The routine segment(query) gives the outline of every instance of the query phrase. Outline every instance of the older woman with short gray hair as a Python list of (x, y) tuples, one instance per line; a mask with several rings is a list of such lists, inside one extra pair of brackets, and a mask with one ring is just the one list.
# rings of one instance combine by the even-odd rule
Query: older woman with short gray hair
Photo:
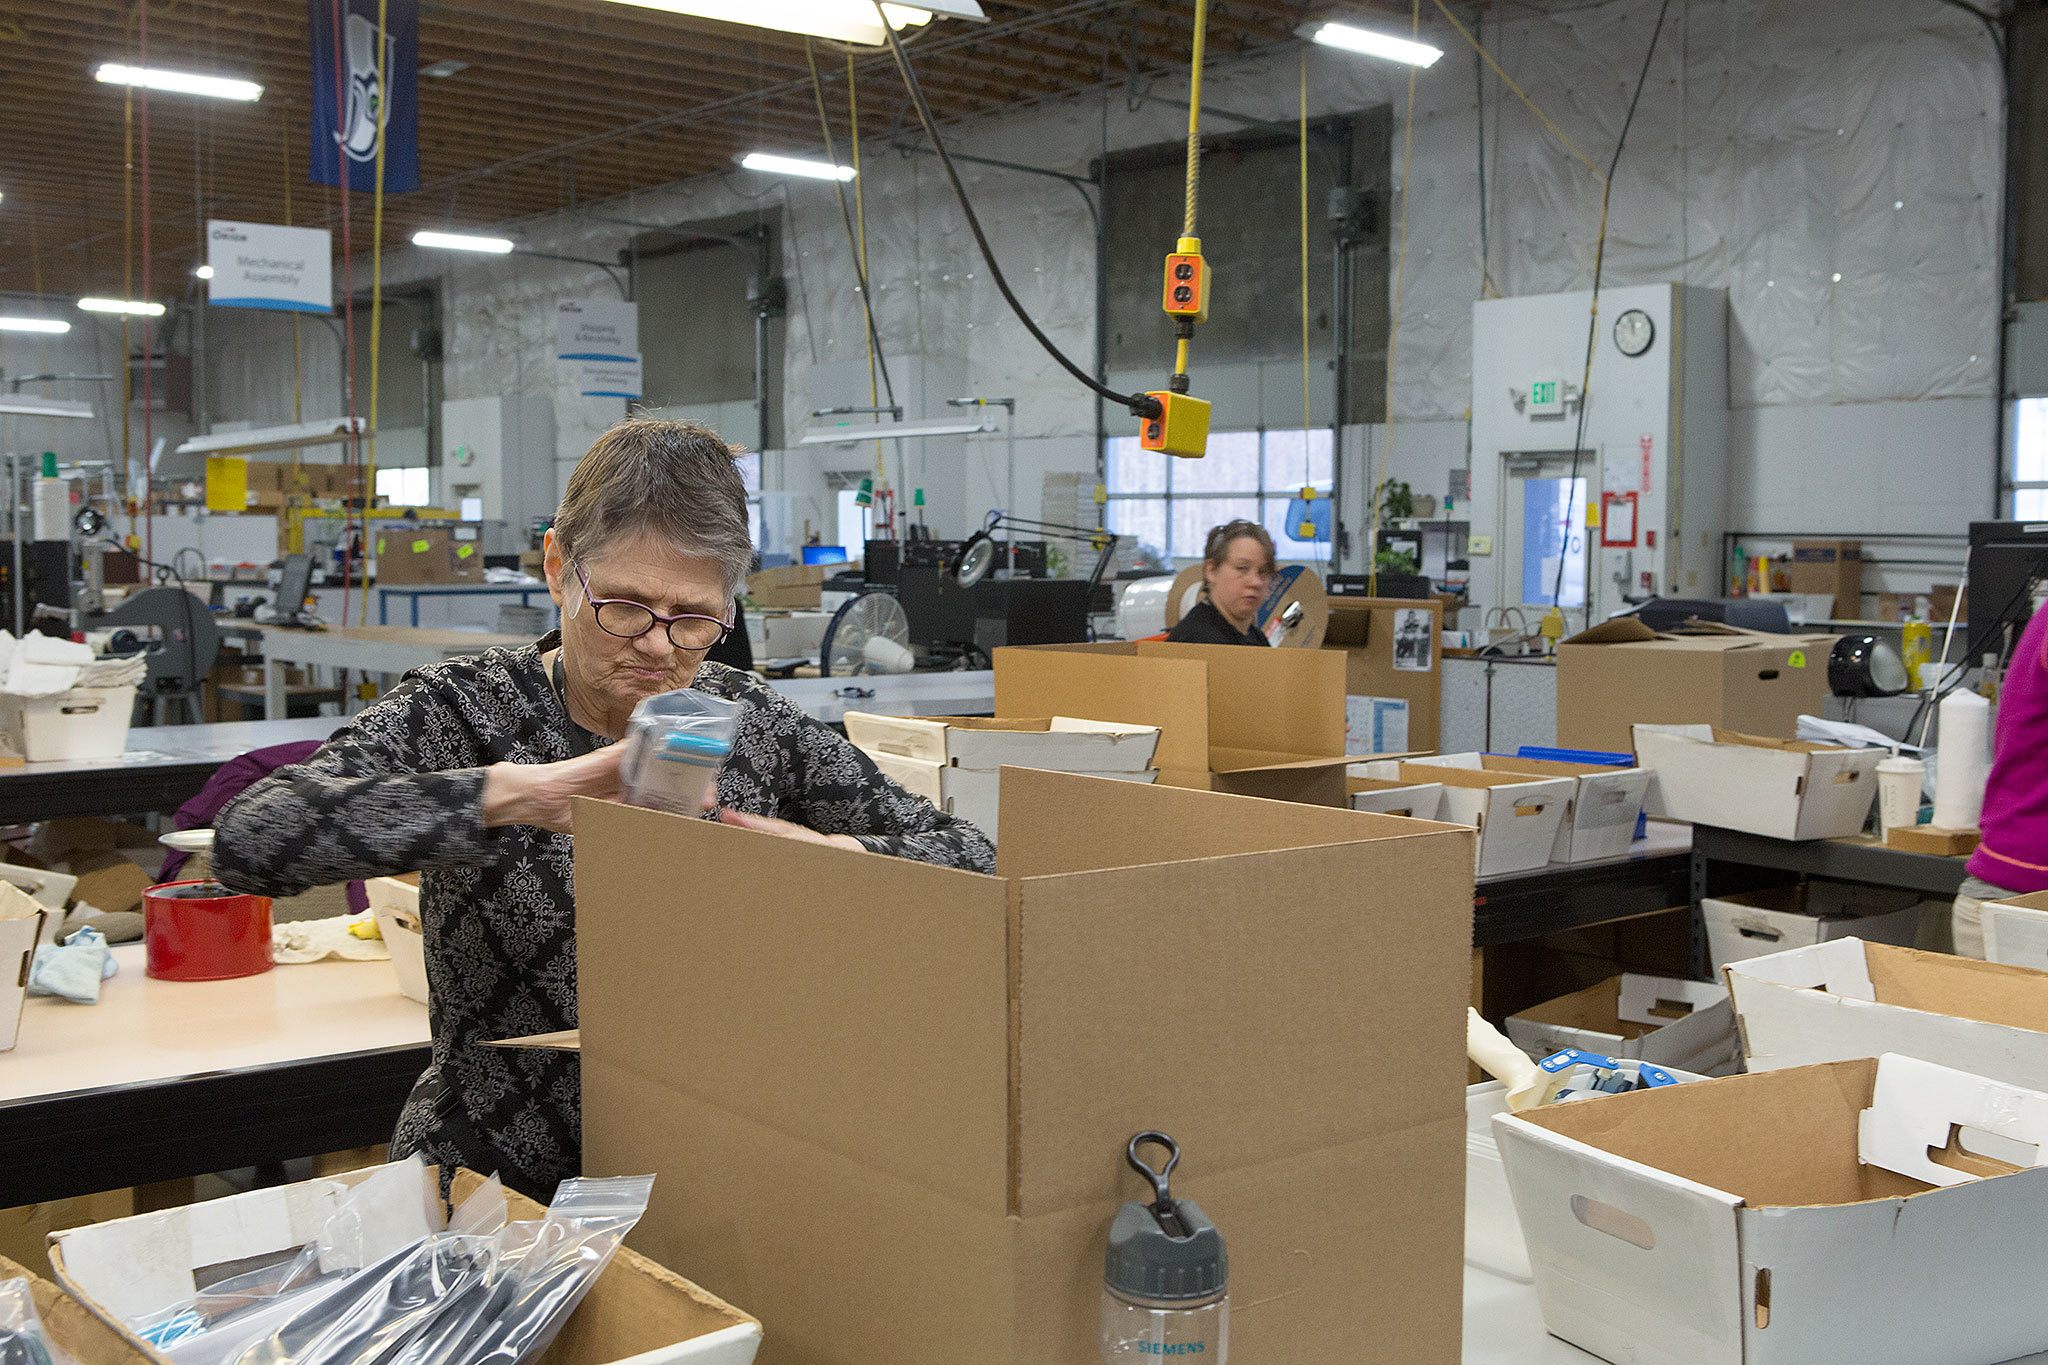
[[(314, 886), (420, 869), (434, 1057), (402, 1113), (392, 1150), (493, 1172), (542, 1201), (580, 1167), (580, 1075), (573, 1053), (491, 1049), (488, 1042), (576, 1027), (577, 1006), (570, 798), (619, 795), (619, 740), (639, 700), (684, 687), (745, 704), (733, 752), (717, 779), (717, 819), (757, 831), (980, 871), (993, 869), (993, 847), (985, 834), (898, 787), (837, 733), (807, 717), (758, 679), (704, 659), (732, 626), (739, 588), (752, 560), (743, 486), (730, 447), (695, 424), (640, 419), (620, 423), (599, 438), (572, 475), (545, 547), (546, 575), (563, 627), (531, 646), (490, 651), (417, 670), (307, 760), (253, 785), (217, 819), (215, 874), (234, 890), (282, 896)], [(650, 951), (687, 951), (686, 945), (649, 945)]]

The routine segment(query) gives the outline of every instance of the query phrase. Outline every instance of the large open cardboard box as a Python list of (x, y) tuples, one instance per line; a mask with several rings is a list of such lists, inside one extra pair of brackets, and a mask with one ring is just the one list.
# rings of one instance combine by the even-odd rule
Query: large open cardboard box
[(2048, 1167), (2015, 1168), (1974, 1153), (2048, 1144), (2048, 1096), (1905, 1057), (1881, 1056), (1551, 1106), (1493, 1119), (1549, 1331), (1608, 1360), (1636, 1365), (1991, 1365), (2048, 1348), (2048, 1239)]
[(583, 799), (575, 807), (585, 1166), (593, 1174), (655, 1170), (654, 1202), (633, 1243), (761, 1315), (774, 1365), (1086, 1365), (1095, 1360), (1106, 1233), (1119, 1205), (1143, 1192), (1122, 1159), (1129, 1137), (1151, 1127), (1173, 1134), (1185, 1152), (1174, 1185), (1212, 1215), (1230, 1246), (1234, 1359), (1449, 1365), (1459, 1359), (1463, 1082), (1472, 892), (1470, 830), (1398, 818), (1011, 768), (1004, 771), (998, 876), (978, 875)]
[[(1341, 654), (1344, 660), (1347, 713), (1369, 716), (1373, 699), (1398, 703), (1406, 709), (1406, 742), (1390, 746), (1394, 751), (1434, 751), (1440, 744), (1442, 602), (1437, 600), (1331, 597), (1329, 603), (1330, 620), (1321, 647)], [(1417, 610), (1428, 613), (1428, 649), (1424, 666), (1418, 667), (1413, 657), (1397, 662), (1395, 646), (1400, 622)], [(1346, 746), (1361, 752), (1373, 752), (1359, 733)]]
[(1341, 807), (1349, 802), (1345, 779), (1345, 750), (1345, 659), (1337, 652), (1315, 649), (1276, 649), (1139, 642), (1002, 648), (994, 652), (996, 714), (1008, 716), (1065, 716), (1155, 726), (1162, 731), (1154, 760), (1160, 784)]
[(1835, 637), (1824, 635), (1778, 635), (1741, 631), (1718, 625), (1699, 625), (1684, 634), (1659, 635), (1632, 616), (1603, 623), (1564, 641), (1558, 648), (1557, 739), (1564, 747), (1610, 752), (1630, 752), (1633, 724), (1704, 724), (1761, 736), (1791, 739), (1799, 714), (1819, 714), (1829, 693), (1826, 668)]
[(1985, 957), (1992, 962), (2048, 970), (2048, 891), (1983, 904), (1982, 928)]
[(1841, 748), (1794, 740), (1776, 740), (1699, 725), (1637, 725), (1633, 732), (1639, 764), (1654, 774), (1645, 807), (1652, 817), (1737, 830), (1783, 840), (1805, 840), (1854, 836), (1862, 831), (1877, 798), (1876, 767), (1884, 756), (1882, 750)]
[[(221, 1277), (221, 1267), (251, 1268), (293, 1255), (313, 1240), (352, 1188), (384, 1171), (380, 1193), (392, 1196), (373, 1205), (363, 1220), (381, 1244), (394, 1248), (429, 1230), (419, 1191), (389, 1180), (394, 1168), (380, 1166), (53, 1233), (51, 1267), (60, 1287), (102, 1325), (149, 1359), (162, 1361), (123, 1322), (179, 1301)], [(621, 1248), (538, 1365), (751, 1365), (763, 1334), (759, 1322), (630, 1247)], [(542, 1219), (544, 1208), (507, 1189), (507, 1213), (516, 1222)], [(462, 1169), (454, 1173), (450, 1202), (459, 1204), (482, 1185), (484, 1177)], [(429, 1187), (438, 1188), (439, 1172), (430, 1166), (424, 1170)]]
[(1755, 1072), (1895, 1051), (2031, 1088), (2048, 1090), (2048, 972), (1845, 938), (1731, 964), (1724, 969), (1750, 1070)]

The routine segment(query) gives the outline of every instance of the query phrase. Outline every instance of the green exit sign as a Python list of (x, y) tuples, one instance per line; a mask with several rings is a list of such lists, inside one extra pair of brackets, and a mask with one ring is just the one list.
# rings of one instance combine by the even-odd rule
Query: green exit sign
[(1561, 379), (1539, 379), (1531, 382), (1529, 397), (1529, 411), (1531, 415), (1557, 415), (1564, 411)]

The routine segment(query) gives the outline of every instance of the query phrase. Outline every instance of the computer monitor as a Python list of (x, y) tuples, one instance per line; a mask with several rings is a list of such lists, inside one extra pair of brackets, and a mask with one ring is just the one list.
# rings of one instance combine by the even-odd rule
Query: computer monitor
[(845, 546), (807, 545), (802, 547), (802, 564), (807, 566), (844, 563), (849, 562), (849, 556)]
[(2048, 577), (2048, 522), (1971, 522), (1966, 611), (1971, 640), (1985, 640), (1985, 652), (2003, 650), (2003, 627), (2010, 626), (2015, 637), (2031, 617), (2035, 592)]
[(285, 556), (281, 565), (275, 608), (281, 619), (288, 620), (294, 619), (304, 612), (306, 599), (311, 587), (312, 557), (304, 552)]

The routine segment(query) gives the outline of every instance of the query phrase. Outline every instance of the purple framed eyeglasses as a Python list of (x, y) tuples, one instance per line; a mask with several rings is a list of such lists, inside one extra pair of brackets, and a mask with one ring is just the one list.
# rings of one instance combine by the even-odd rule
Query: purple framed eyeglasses
[(638, 639), (659, 624), (664, 625), (670, 643), (680, 650), (697, 651), (709, 649), (723, 640), (732, 628), (733, 622), (704, 614), (686, 613), (671, 616), (658, 613), (641, 603), (627, 599), (599, 599), (592, 594), (586, 570), (580, 561), (573, 561), (577, 576), (600, 629), (617, 638)]

